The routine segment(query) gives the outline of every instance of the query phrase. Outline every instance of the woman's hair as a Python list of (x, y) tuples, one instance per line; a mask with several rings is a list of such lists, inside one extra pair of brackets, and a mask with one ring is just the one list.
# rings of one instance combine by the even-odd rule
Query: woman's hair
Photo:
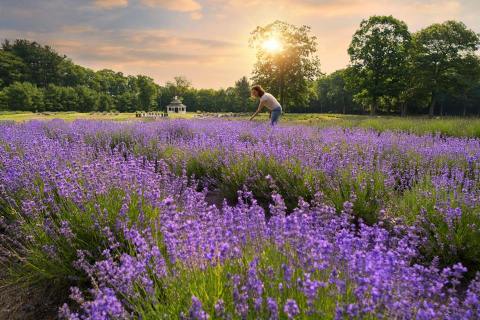
[(258, 94), (259, 97), (262, 97), (264, 95), (265, 91), (260, 85), (256, 85), (252, 87), (251, 90), (255, 90)]

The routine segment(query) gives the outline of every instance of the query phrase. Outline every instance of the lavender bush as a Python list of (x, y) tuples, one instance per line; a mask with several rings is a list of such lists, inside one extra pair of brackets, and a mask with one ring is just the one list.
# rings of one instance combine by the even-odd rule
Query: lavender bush
[[(320, 318), (475, 319), (480, 317), (480, 276), (474, 276), (480, 268), (477, 252), (480, 248), (479, 173), (480, 140), (333, 128), (289, 127), (271, 129), (244, 122), (224, 121), (165, 121), (152, 123), (72, 122), (0, 123), (0, 262), (8, 271), (4, 285), (47, 286), (70, 298), (59, 309), (59, 317), (73, 319), (173, 318), (196, 319), (275, 319)], [(205, 200), (210, 188), (230, 200), (220, 207), (210, 204)]]

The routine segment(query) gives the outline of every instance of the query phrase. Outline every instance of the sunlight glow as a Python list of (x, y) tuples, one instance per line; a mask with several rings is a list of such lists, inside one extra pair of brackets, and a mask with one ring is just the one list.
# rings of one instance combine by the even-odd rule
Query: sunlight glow
[(277, 39), (275, 38), (270, 38), (265, 41), (262, 46), (265, 50), (271, 53), (276, 53), (282, 51), (283, 49), (282, 43)]

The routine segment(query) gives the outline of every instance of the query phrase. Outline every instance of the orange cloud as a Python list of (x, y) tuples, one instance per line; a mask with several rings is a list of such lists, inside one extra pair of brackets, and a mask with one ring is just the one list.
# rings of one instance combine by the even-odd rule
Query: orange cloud
[(94, 5), (101, 8), (109, 9), (119, 7), (126, 7), (128, 4), (128, 0), (94, 0)]
[[(195, 0), (140, 0), (140, 4), (149, 7), (157, 7), (165, 9), (170, 11), (190, 13), (191, 20), (198, 20), (204, 17), (201, 11), (202, 7), (200, 3)], [(101, 8), (106, 9), (110, 9), (120, 7), (127, 7), (129, 3), (129, 0), (94, 0), (94, 5)]]
[(224, 4), (231, 7), (242, 8), (253, 10), (259, 9), (266, 12), (279, 11), (296, 15), (309, 16), (335, 17), (346, 16), (352, 16), (378, 14), (389, 11), (394, 14), (399, 12), (412, 12), (428, 14), (438, 13), (445, 14), (450, 14), (457, 11), (462, 8), (459, 0), (379, 0), (375, 1), (355, 0), (298, 0), (294, 1), (288, 0), (210, 0), (210, 2), (216, 5)]
[(147, 6), (152, 7), (159, 7), (164, 8), (168, 10), (182, 12), (192, 12), (199, 11), (202, 7), (197, 1), (193, 0), (140, 0), (141, 3)]

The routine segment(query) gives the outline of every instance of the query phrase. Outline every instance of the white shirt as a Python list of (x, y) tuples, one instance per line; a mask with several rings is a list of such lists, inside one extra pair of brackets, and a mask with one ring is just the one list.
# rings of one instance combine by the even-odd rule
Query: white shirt
[(267, 107), (269, 110), (273, 110), (277, 108), (277, 107), (281, 107), (280, 103), (277, 100), (272, 94), (268, 93), (265, 92), (261, 98), (260, 97), (260, 102), (263, 102), (263, 105)]

